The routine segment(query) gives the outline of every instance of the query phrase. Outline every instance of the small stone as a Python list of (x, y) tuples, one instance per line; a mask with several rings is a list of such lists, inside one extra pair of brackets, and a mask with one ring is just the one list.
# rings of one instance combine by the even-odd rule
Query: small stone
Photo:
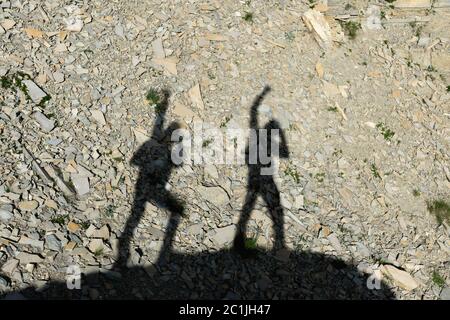
[(89, 181), (87, 177), (83, 175), (75, 174), (73, 175), (72, 176), (72, 182), (78, 195), (81, 196), (86, 194), (89, 193), (90, 189)]
[(357, 247), (357, 249), (360, 255), (364, 257), (370, 257), (371, 255), (370, 250), (363, 244), (358, 242), (356, 245)]
[(147, 232), (152, 235), (152, 239), (156, 239), (155, 240), (159, 239), (163, 239), (165, 235), (165, 233), (161, 230), (152, 226), (150, 226), (147, 228)]
[(94, 234), (97, 229), (96, 228), (92, 223), (86, 230), (85, 233), (87, 237), (93, 237)]
[(211, 177), (215, 179), (219, 179), (219, 175), (216, 166), (215, 166), (211, 164), (207, 164), (204, 169), (204, 171), (205, 175)]
[(282, 193), (281, 195), (280, 193), (280, 202), (281, 206), (288, 210), (291, 210), (292, 206), (291, 201), (290, 203), (289, 199), (287, 195)]
[(299, 209), (303, 208), (304, 206), (304, 197), (303, 195), (299, 195), (295, 197), (294, 204), (294, 208)]
[(96, 238), (100, 238), (104, 240), (105, 240), (109, 239), (110, 235), (108, 227), (106, 225), (101, 228), (93, 232), (92, 237)]
[(1, 25), (6, 31), (12, 28), (17, 23), (13, 20), (9, 19), (6, 19), (2, 21)]
[(43, 32), (37, 29), (31, 28), (24, 28), (23, 31), (31, 38), (42, 38), (44, 34)]
[(32, 254), (24, 252), (21, 252), (15, 257), (19, 260), (20, 264), (24, 264), (25, 265), (29, 263), (39, 263), (45, 260), (42, 258), (37, 254)]
[(152, 42), (152, 46), (154, 55), (155, 58), (159, 58), (161, 59), (166, 57), (163, 46), (161, 38), (158, 38)]
[(152, 59), (152, 61), (155, 65), (163, 67), (169, 74), (173, 75), (177, 75), (177, 64), (178, 60), (174, 58), (170, 57), (171, 58), (163, 58), (165, 59), (160, 58), (156, 58)]
[(418, 284), (416, 280), (408, 273), (393, 266), (389, 265), (384, 265), (381, 270), (384, 273), (392, 279), (397, 285), (406, 290), (409, 291), (413, 290), (418, 287)]
[(37, 240), (23, 236), (22, 236), (19, 241), (19, 244), (28, 245), (30, 245), (37, 248), (41, 250), (43, 250), (44, 246), (44, 242), (42, 241)]
[(74, 233), (78, 231), (79, 229), (80, 231), (81, 226), (78, 224), (73, 222), (69, 222), (67, 226), (67, 228), (70, 232)]
[(327, 48), (332, 46), (332, 32), (330, 26), (327, 21), (323, 14), (317, 10), (313, 9), (310, 9), (303, 14), (303, 20), (307, 27), (313, 34), (315, 39), (319, 44), (322, 48)]
[(440, 294), (440, 299), (443, 300), (450, 300), (450, 287), (446, 287), (443, 289), (442, 290)]
[(39, 112), (35, 112), (34, 115), (35, 120), (36, 120), (44, 131), (48, 132), (52, 131), (55, 126), (55, 121), (51, 120), (48, 119), (43, 113)]
[(187, 121), (191, 121), (195, 116), (195, 113), (189, 108), (185, 106), (180, 103), (175, 101), (174, 103), (174, 107), (172, 112), (176, 115)]
[(18, 206), (20, 210), (25, 211), (32, 211), (36, 209), (39, 205), (39, 204), (36, 200), (32, 200), (30, 201), (24, 201), (20, 202)]
[(215, 232), (216, 232), (212, 237), (213, 242), (217, 244), (218, 246), (222, 246), (224, 245), (232, 242), (235, 236), (236, 231), (236, 227), (235, 225), (231, 225), (226, 227), (216, 229)]
[(82, 20), (78, 18), (70, 17), (72, 18), (66, 19), (66, 30), (69, 31), (76, 32), (80, 32), (82, 29), (84, 25)]
[(430, 38), (428, 37), (420, 37), (418, 41), (418, 46), (422, 47), (426, 47), (428, 46), (430, 42)]
[(227, 192), (226, 194), (225, 190), (220, 187), (208, 187), (200, 186), (198, 190), (203, 198), (206, 200), (219, 207), (221, 207), (229, 202), (229, 198)]
[(106, 123), (104, 115), (100, 110), (91, 110), (91, 115), (94, 120), (101, 126), (104, 126)]
[(68, 251), (72, 251), (76, 246), (76, 242), (71, 241), (69, 242), (65, 245), (64, 250)]
[(48, 199), (45, 202), (45, 204), (46, 206), (55, 210), (59, 209), (58, 208), (58, 205), (57, 204), (54, 200)]
[(42, 99), (48, 95), (32, 81), (30, 80), (23, 80), (23, 83), (26, 87), (29, 95), (33, 102), (37, 103), (41, 102)]
[(197, 84), (195, 86), (190, 89), (188, 93), (192, 103), (196, 108), (201, 110), (204, 109), (204, 105), (201, 94), (200, 86), (201, 85)]
[(319, 78), (322, 79), (324, 75), (324, 70), (323, 65), (319, 62), (317, 62), (316, 65), (316, 71), (318, 75)]
[(61, 251), (62, 245), (61, 246), (61, 241), (53, 234), (49, 235), (48, 234), (45, 238), (47, 248), (53, 251)]
[(12, 274), (16, 269), (19, 263), (19, 260), (15, 259), (10, 259), (2, 266), (1, 271), (7, 274)]
[(365, 122), (364, 124), (369, 127), (373, 129), (377, 128), (376, 127), (376, 124), (373, 122), (367, 121), (369, 122)]
[(331, 229), (329, 227), (325, 226), (323, 226), (321, 232), (322, 230), (322, 234), (324, 237), (328, 237), (331, 233)]
[(118, 24), (117, 24), (114, 29), (115, 34), (119, 36), (120, 37), (124, 37), (124, 29), (122, 25)]
[(144, 130), (142, 129), (133, 129), (134, 134), (136, 139), (137, 144), (140, 145), (146, 142), (150, 137), (147, 135), (146, 135)]
[(339, 88), (335, 84), (325, 81), (323, 81), (323, 89), (324, 93), (328, 98), (332, 98), (340, 94)]
[(188, 234), (196, 235), (200, 234), (202, 231), (203, 225), (202, 223), (198, 223), (193, 225), (192, 225), (188, 227), (187, 228), (186, 230)]
[(133, 56), (132, 59), (132, 66), (135, 67), (140, 63), (140, 60), (138, 56)]
[(121, 85), (119, 86), (112, 91), (111, 95), (114, 97), (122, 93), (126, 88), (126, 87)]
[(26, 269), (28, 273), (33, 273), (34, 269), (35, 269), (35, 265), (33, 264), (28, 264), (25, 266), (25, 270)]
[(91, 240), (88, 247), (91, 252), (94, 253), (98, 252), (104, 249), (103, 239), (94, 239), (92, 240)]
[(339, 252), (342, 251), (342, 247), (339, 240), (338, 240), (337, 236), (333, 233), (334, 234), (330, 234), (327, 238), (330, 242), (334, 249)]
[(67, 50), (67, 48), (65, 44), (64, 43), (60, 43), (55, 46), (54, 51), (55, 53), (59, 53), (66, 52)]
[(48, 79), (47, 75), (44, 73), (39, 73), (39, 74), (36, 78), (36, 82), (41, 85), (45, 84), (46, 82), (47, 84), (47, 79)]
[(13, 214), (11, 212), (4, 209), (0, 209), (0, 221), (4, 223), (7, 223), (13, 216)]
[(64, 78), (64, 74), (58, 71), (53, 73), (53, 78), (56, 83), (59, 83), (64, 82), (65, 76)]

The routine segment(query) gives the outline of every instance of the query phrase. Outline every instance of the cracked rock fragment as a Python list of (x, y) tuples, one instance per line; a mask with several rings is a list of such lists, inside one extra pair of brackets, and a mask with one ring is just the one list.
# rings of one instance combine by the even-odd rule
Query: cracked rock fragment
[(36, 120), (44, 131), (49, 132), (53, 130), (55, 126), (55, 121), (48, 119), (43, 113), (39, 112), (35, 112), (34, 115), (35, 120)]
[(82, 196), (90, 192), (89, 178), (84, 175), (77, 174), (73, 174), (71, 179), (72, 181), (72, 183), (76, 191), (79, 196)]
[(28, 93), (33, 102), (37, 103), (41, 102), (42, 99), (48, 95), (38, 86), (31, 80), (24, 80), (22, 81), (26, 88)]

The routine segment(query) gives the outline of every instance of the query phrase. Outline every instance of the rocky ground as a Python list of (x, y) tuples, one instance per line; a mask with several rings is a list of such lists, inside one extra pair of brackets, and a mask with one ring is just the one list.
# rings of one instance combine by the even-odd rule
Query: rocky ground
[[(151, 135), (157, 111), (146, 97), (150, 89), (171, 91), (165, 123), (176, 121), (191, 131), (196, 120), (221, 128), (248, 128), (250, 105), (266, 84), (272, 88), (260, 108), (261, 123), (273, 118), (279, 121), (287, 137), (290, 159), (281, 159), (277, 183), (285, 216), (286, 246), (293, 252), (309, 252), (339, 259), (365, 273), (382, 279), (397, 299), (450, 299), (449, 187), (450, 79), (450, 1), (291, 1), (287, 0), (251, 1), (154, 1), (31, 1), (13, 0), (0, 3), (0, 154), (0, 293), (8, 294), (31, 286), (44, 293), (52, 281), (65, 280), (68, 266), (77, 265), (85, 273), (111, 270), (118, 257), (118, 244), (131, 211), (138, 170), (129, 163), (134, 153)], [(166, 188), (184, 202), (186, 215), (180, 221), (172, 249), (183, 256), (218, 252), (231, 245), (247, 189), (247, 167), (242, 165), (186, 164), (175, 169)], [(143, 217), (133, 235), (129, 267), (153, 268), (161, 248), (169, 215), (166, 209), (148, 203)], [(247, 231), (260, 250), (270, 250), (273, 242), (272, 223), (264, 202), (259, 198)], [(103, 297), (94, 289), (84, 288), (81, 296), (94, 299)], [(273, 253), (282, 261), (290, 261), (285, 251)], [(245, 298), (225, 292), (223, 297)]]

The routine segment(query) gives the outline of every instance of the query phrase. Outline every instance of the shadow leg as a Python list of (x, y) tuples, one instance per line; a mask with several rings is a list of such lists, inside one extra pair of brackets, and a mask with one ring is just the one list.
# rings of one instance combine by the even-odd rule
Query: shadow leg
[(247, 225), (250, 215), (255, 203), (258, 194), (257, 190), (253, 189), (249, 189), (246, 198), (237, 227), (236, 234), (234, 241), (234, 247), (237, 251), (241, 251), (245, 250), (245, 238)]
[(162, 203), (170, 212), (170, 217), (166, 229), (165, 236), (161, 250), (158, 259), (158, 264), (164, 263), (166, 257), (170, 254), (176, 232), (182, 216), (184, 215), (184, 207), (181, 202), (168, 192), (164, 192), (158, 196), (158, 203)]
[(281, 206), (280, 195), (279, 190), (272, 178), (266, 185), (263, 194), (263, 198), (267, 205), (272, 218), (274, 232), (275, 234), (275, 242), (273, 247), (273, 251), (281, 249), (285, 247), (284, 224), (284, 215), (283, 210)]
[(128, 259), (130, 255), (130, 243), (133, 236), (134, 231), (137, 227), (144, 213), (147, 200), (146, 194), (143, 182), (144, 178), (140, 176), (136, 185), (135, 192), (135, 196), (131, 214), (128, 219), (125, 227), (122, 233), (121, 238), (119, 242), (119, 258), (116, 264), (119, 268), (126, 268), (126, 264)]

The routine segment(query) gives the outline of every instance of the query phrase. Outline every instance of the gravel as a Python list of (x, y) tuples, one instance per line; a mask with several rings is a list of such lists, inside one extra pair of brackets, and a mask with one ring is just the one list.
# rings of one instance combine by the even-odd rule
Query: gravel
[[(309, 1), (221, 1), (177, 3), (151, 0), (139, 2), (93, 0), (68, 3), (3, 1), (0, 8), (0, 52), (0, 154), (0, 297), (101, 299), (109, 297), (216, 298), (353, 298), (438, 299), (448, 298), (450, 241), (448, 220), (439, 221), (428, 209), (431, 200), (449, 201), (450, 55), (448, 1), (435, 2), (435, 7), (412, 10), (381, 3), (377, 6), (386, 14), (378, 28), (369, 29), (369, 1), (352, 1), (350, 7), (336, 0), (310, 8)], [(271, 216), (262, 197), (257, 199), (247, 226), (247, 236), (255, 240), (260, 257), (243, 261), (229, 252), (247, 193), (247, 166), (210, 163), (169, 166), (167, 178), (155, 181), (145, 168), (164, 177), (168, 154), (162, 146), (170, 139), (157, 130), (163, 103), (146, 100), (149, 89), (170, 91), (164, 122), (164, 129), (177, 122), (193, 136), (196, 122), (220, 129), (248, 129), (252, 102), (267, 84), (271, 89), (258, 109), (261, 126), (275, 118), (286, 137), (289, 157), (280, 159), (278, 174), (274, 177), (284, 214), (285, 251), (271, 252), (274, 239)], [(86, 271), (81, 290), (68, 291), (65, 285), (70, 265)], [(367, 277), (376, 285), (379, 277), (387, 291), (367, 290)], [(168, 209), (183, 206), (185, 214), (179, 219)], [(323, 283), (339, 284), (342, 289), (319, 290)], [(122, 259), (119, 253), (127, 240), (130, 247), (128, 256)], [(353, 38), (348, 21), (362, 24)], [(440, 274), (441, 287), (432, 282), (435, 273)], [(117, 266), (122, 262), (129, 267), (128, 275)], [(170, 239), (172, 254), (164, 257)], [(111, 278), (120, 279), (118, 286), (111, 285)], [(201, 146), (211, 152), (213, 142)], [(176, 230), (168, 228), (168, 222), (177, 223)], [(147, 199), (133, 199), (140, 194)]]

